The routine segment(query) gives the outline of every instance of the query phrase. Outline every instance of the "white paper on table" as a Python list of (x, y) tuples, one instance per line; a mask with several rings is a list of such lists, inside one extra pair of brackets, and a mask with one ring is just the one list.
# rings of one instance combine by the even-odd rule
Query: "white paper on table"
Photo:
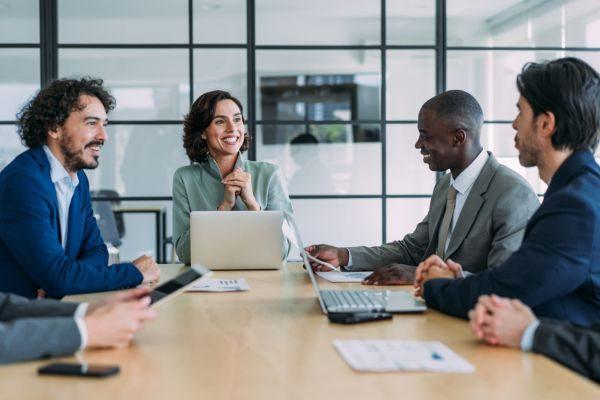
[(475, 369), (473, 365), (440, 342), (385, 340), (334, 340), (333, 345), (344, 359), (354, 370), (366, 372), (414, 371), (472, 373)]
[(187, 291), (221, 292), (242, 291), (248, 291), (250, 287), (244, 278), (238, 278), (234, 279), (203, 279), (198, 282), (190, 287)]
[(361, 282), (367, 277), (369, 276), (374, 272), (370, 271), (366, 271), (344, 272), (329, 272), (319, 271), (315, 274), (330, 282), (338, 283), (341, 282)]

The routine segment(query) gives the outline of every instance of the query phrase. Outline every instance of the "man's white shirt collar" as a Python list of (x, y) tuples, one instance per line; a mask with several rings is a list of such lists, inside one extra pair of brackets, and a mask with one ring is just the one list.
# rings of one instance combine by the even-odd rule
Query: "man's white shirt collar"
[(73, 179), (68, 173), (64, 167), (60, 162), (54, 155), (47, 145), (43, 145), (43, 149), (49, 161), (50, 165), (50, 171), (51, 181), (54, 183), (61, 181), (63, 181), (68, 177), (68, 182), (72, 184), (74, 188), (80, 183), (76, 173)]
[(464, 171), (463, 170), (455, 180), (451, 174), (451, 180), (450, 184), (455, 188), (458, 193), (463, 194), (469, 190), (475, 182), (482, 170), (489, 157), (488, 152), (482, 149), (479, 154)]

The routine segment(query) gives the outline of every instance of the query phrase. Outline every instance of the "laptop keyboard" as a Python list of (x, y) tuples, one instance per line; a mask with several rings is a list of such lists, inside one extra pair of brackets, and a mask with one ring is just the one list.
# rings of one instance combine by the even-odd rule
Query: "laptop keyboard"
[[(321, 293), (328, 311), (334, 312), (355, 311), (368, 311), (377, 310), (379, 311), (385, 309), (385, 302), (383, 294), (376, 296), (377, 292), (372, 292), (367, 295), (368, 291), (360, 290), (346, 290), (342, 291), (322, 291)], [(378, 301), (377, 296), (382, 299)]]

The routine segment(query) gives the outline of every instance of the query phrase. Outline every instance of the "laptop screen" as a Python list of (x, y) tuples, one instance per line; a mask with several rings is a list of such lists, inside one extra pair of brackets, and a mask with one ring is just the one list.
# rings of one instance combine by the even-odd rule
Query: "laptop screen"
[(305, 267), (307, 271), (323, 312), (323, 313), (327, 314), (327, 310), (324, 304), (316, 278), (305, 252), (303, 242), (300, 235), (299, 230), (292, 215), (285, 213), (285, 216), (283, 224), (283, 230), (284, 234), (288, 239), (292, 245), (296, 247), (299, 251)]

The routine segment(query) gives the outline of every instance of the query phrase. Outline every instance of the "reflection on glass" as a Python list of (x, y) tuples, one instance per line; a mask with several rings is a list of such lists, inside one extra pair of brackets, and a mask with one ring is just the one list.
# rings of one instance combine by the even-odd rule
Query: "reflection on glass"
[(429, 50), (407, 51), (388, 51), (387, 56), (386, 107), (386, 119), (391, 120), (417, 120), (419, 111), (423, 103), (435, 95), (435, 53)]
[(7, 120), (11, 121), (16, 119), (16, 114), (28, 100), (39, 88), (40, 83), (39, 60), (39, 49), (0, 49), (0, 120)]
[(392, 198), (386, 200), (386, 211), (387, 215), (386, 230), (386, 242), (391, 242), (397, 240), (402, 240), (406, 234), (412, 233), (416, 227), (418, 223), (422, 221), (428, 213), (430, 198)]
[(116, 0), (58, 0), (58, 13), (59, 43), (185, 43), (189, 42), (188, 33), (188, 0), (172, 0), (168, 1), (158, 0), (130, 1)]
[(143, 50), (121, 49), (61, 49), (59, 53), (59, 75), (66, 77), (88, 75), (102, 78), (117, 100), (117, 107), (108, 117), (113, 120), (141, 120), (163, 119), (178, 120), (189, 110), (189, 88), (188, 51), (183, 49), (161, 49)]
[(0, 125), (0, 171), (14, 159), (19, 154), (28, 149), (21, 144), (20, 138), (17, 134), (16, 130), (16, 126), (10, 125)]
[(428, 165), (424, 163), (420, 154), (420, 150), (414, 147), (418, 137), (418, 132), (416, 124), (388, 124), (386, 128), (386, 168), (387, 174), (386, 189), (388, 194), (422, 194), (429, 195), (432, 193), (436, 180), (435, 172), (429, 170)]
[(259, 45), (267, 44), (290, 45), (371, 45), (380, 43), (380, 1), (346, 0), (305, 0), (301, 2), (293, 0), (256, 0), (256, 40)]
[[(305, 245), (324, 243), (340, 246), (354, 246), (363, 245), (370, 246), (382, 244), (382, 207), (380, 199), (340, 199), (312, 200), (296, 199), (292, 201), (295, 218)], [(298, 252), (294, 250), (291, 254), (292, 259), (299, 259)]]
[(380, 52), (375, 50), (287, 50), (281, 51), (263, 50), (257, 52), (257, 110), (259, 119), (268, 120), (377, 120), (380, 115)]
[(461, 89), (470, 92), (481, 104), (486, 120), (513, 120), (516, 114), (516, 103), (518, 99), (518, 91), (516, 87), (516, 77), (527, 62), (550, 60), (561, 57), (570, 56), (581, 58), (597, 70), (600, 70), (600, 53), (582, 51), (578, 52), (560, 51), (528, 51), (448, 51), (447, 70), (448, 89)]
[(109, 189), (117, 191), (121, 196), (170, 196), (172, 192), (172, 180), (175, 170), (181, 166), (189, 164), (182, 145), (182, 127), (178, 125), (108, 125), (108, 139), (101, 152), (99, 168), (87, 171), (91, 190)]
[(387, 19), (386, 23), (387, 45), (435, 45), (435, 26), (436, 4), (435, 0), (388, 1), (386, 3), (386, 15)]
[[(353, 127), (349, 125), (336, 126), (345, 130), (348, 141), (342, 142), (327, 141), (326, 131), (329, 126), (279, 125), (259, 125), (255, 137), (257, 145), (257, 159), (279, 165), (287, 182), (290, 194), (295, 195), (358, 194), (381, 194), (381, 144), (377, 142), (369, 143), (358, 143), (351, 140)], [(378, 125), (362, 125), (356, 129), (360, 132), (379, 132)], [(264, 139), (265, 131), (273, 133), (278, 141), (267, 143)]]
[(217, 1), (209, 0), (193, 0), (193, 13), (194, 43), (242, 44), (246, 42), (246, 0), (221, 0)]
[(0, 4), (0, 43), (39, 43), (39, 0), (3, 0)]
[(596, 47), (600, 46), (600, 3), (596, 0), (580, 0), (576, 1), (566, 0), (547, 1), (543, 0), (504, 0), (491, 2), (459, 0), (448, 0), (447, 7), (448, 45), (453, 46), (523, 46)]
[(248, 106), (247, 101), (247, 67), (246, 50), (240, 49), (196, 49), (194, 52), (194, 98), (199, 97), (203, 93), (217, 89), (229, 91), (234, 96), (241, 100), (246, 112)]

